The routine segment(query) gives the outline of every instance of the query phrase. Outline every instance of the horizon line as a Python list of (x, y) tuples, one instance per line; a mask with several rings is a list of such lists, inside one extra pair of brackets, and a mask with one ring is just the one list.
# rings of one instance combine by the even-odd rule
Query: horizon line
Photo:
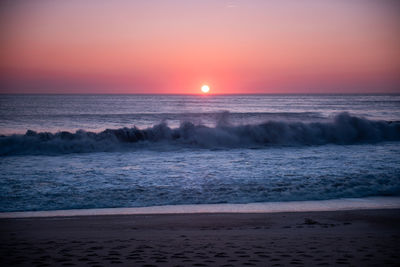
[(206, 94), (198, 93), (37, 93), (33, 92), (29, 93), (22, 93), (18, 92), (14, 93), (10, 93), (6, 92), (7, 93), (0, 92), (0, 95), (163, 95), (168, 96), (166, 95), (177, 96), (202, 96), (206, 97), (211, 96), (232, 96), (239, 95), (237, 96), (244, 95), (400, 95), (400, 92), (370, 92), (364, 93), (358, 92), (342, 93), (344, 92), (338, 93), (331, 92), (319, 93), (277, 93), (210, 93)]

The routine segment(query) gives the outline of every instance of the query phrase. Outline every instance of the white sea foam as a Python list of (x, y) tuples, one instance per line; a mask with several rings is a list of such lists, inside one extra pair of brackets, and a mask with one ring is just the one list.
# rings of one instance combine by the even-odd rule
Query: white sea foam
[(243, 204), (209, 204), (187, 205), (172, 205), (132, 208), (116, 208), (94, 209), (61, 210), (45, 211), (17, 212), (6, 212), (0, 213), (0, 218), (22, 218), (45, 217), (60, 217), (106, 215), (125, 215), (158, 214), (185, 214), (208, 213), (267, 213), (290, 212), (334, 211), (347, 210), (370, 209), (400, 209), (400, 197), (371, 197), (369, 198), (359, 198), (339, 199), (315, 201), (300, 201), (278, 202), (253, 203)]

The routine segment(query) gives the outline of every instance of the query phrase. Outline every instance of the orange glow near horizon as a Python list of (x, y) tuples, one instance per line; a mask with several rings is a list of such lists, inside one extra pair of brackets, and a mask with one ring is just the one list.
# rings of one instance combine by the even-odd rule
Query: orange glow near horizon
[(61, 1), (40, 0), (36, 1), (6, 1), (0, 5), (0, 93), (154, 93), (197, 94), (200, 82), (207, 80), (213, 84), (213, 94), (257, 93), (336, 93), (400, 92), (400, 3), (392, 0), (321, 1), (317, 0), (293, 1), (232, 0), (226, 1), (215, 1), (209, 0), (188, 2), (183, 0), (155, 1), (97, 1), (81, 0)]

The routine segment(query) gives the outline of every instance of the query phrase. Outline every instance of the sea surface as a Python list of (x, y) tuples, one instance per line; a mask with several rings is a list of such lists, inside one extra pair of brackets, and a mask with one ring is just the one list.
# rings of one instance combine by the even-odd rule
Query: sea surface
[(241, 203), (317, 200), (393, 196), (400, 196), (400, 95), (0, 95), (0, 212), (75, 209), (113, 208), (224, 203)]

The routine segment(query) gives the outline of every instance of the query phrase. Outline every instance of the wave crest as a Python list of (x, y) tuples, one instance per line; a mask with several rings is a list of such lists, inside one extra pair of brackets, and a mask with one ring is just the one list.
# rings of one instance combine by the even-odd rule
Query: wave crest
[(222, 119), (218, 122), (216, 127), (209, 127), (202, 125), (196, 125), (190, 122), (184, 122), (177, 128), (170, 128), (165, 122), (146, 129), (130, 128), (110, 129), (97, 133), (79, 130), (74, 133), (64, 131), (55, 133), (28, 131), (23, 135), (0, 136), (0, 155), (58, 154), (71, 153), (117, 151), (150, 147), (156, 144), (165, 144), (169, 146), (208, 148), (232, 148), (263, 147), (273, 145), (311, 145), (372, 143), (384, 141), (400, 141), (400, 123), (396, 122), (376, 121), (349, 115), (348, 113), (342, 113), (335, 116), (332, 122), (315, 122), (311, 123), (297, 122), (269, 121), (264, 123), (252, 125), (239, 125), (235, 126), (228, 124), (226, 118), (227, 114), (223, 114)]

